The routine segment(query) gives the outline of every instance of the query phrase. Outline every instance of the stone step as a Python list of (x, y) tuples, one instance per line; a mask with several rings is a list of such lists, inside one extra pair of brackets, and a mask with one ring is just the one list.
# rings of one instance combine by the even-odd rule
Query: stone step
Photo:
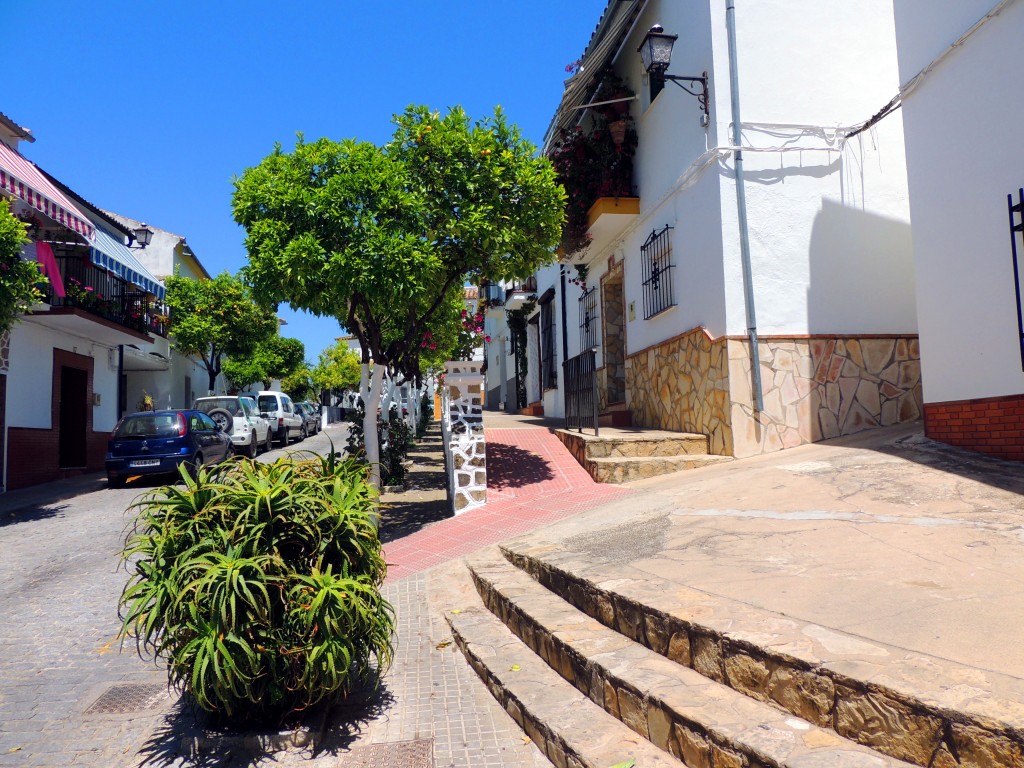
[(623, 430), (611, 429), (597, 436), (590, 434), (559, 429), (559, 437), (564, 442), (580, 443), (584, 449), (582, 455), (586, 459), (616, 458), (666, 457), (687, 454), (703, 455), (708, 453), (708, 439), (705, 435), (693, 433), (678, 433), (659, 431), (645, 431), (627, 432)]
[[(539, 749), (559, 768), (608, 768), (633, 760), (638, 768), (682, 768), (686, 767), (614, 718), (564, 680), (531, 651), (492, 614), (477, 602), (475, 607), (449, 607), (445, 614), (457, 645), (496, 699)], [(463, 578), (469, 582), (469, 572), (462, 567)], [(455, 602), (467, 605), (461, 595)]]
[(666, 581), (621, 564), (594, 564), (585, 554), (567, 549), (563, 544), (507, 542), (500, 548), (509, 561), (584, 613), (642, 645), (754, 699), (779, 706), (794, 715), (892, 757), (929, 768), (1024, 766), (1024, 680), (912, 651), (779, 614)]
[(731, 461), (733, 457), (704, 454), (682, 454), (684, 455), (628, 458), (615, 457), (590, 459), (585, 466), (593, 479), (598, 482), (612, 484), (620, 484), (723, 462)]
[(803, 766), (910, 768), (909, 764), (878, 753), (772, 706), (747, 696), (647, 648), (577, 610), (510, 563), (496, 549), (470, 558), (469, 566), (485, 606), (547, 663), (589, 698), (650, 742), (694, 768), (723, 765), (765, 768), (795, 768)]

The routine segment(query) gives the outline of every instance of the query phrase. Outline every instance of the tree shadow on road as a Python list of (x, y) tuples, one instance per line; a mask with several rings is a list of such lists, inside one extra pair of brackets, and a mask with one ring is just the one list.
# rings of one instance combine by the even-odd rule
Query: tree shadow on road
[(553, 479), (555, 475), (549, 465), (543, 458), (536, 454), (513, 445), (502, 443), (489, 443), (487, 447), (487, 478), (488, 488), (498, 491), (523, 487)]
[(46, 519), (64, 517), (64, 511), (68, 508), (68, 504), (59, 504), (25, 508), (0, 514), (0, 528), (27, 522), (34, 522)]

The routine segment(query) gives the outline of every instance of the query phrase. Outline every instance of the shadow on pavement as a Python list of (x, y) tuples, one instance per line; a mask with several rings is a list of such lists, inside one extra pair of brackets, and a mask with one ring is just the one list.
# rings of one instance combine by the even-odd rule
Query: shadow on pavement
[(64, 512), (67, 508), (68, 504), (53, 505), (25, 508), (0, 514), (0, 528), (27, 522), (33, 522), (49, 518), (65, 517)]
[(380, 539), (384, 544), (410, 535), (433, 523), (453, 517), (447, 497), (431, 500), (386, 503), (382, 508), (382, 516), (380, 528)]
[(940, 471), (960, 476), (973, 481), (1016, 494), (1024, 494), (1024, 465), (1020, 462), (1009, 461), (931, 440), (919, 432), (895, 440), (871, 446), (873, 450), (884, 453)]
[(556, 476), (546, 461), (538, 455), (515, 446), (501, 443), (488, 443), (487, 450), (488, 488), (500, 491), (512, 488), (519, 488), (552, 479)]
[[(279, 762), (275, 756), (282, 753), (258, 746), (268, 732), (208, 728), (204, 722), (206, 715), (197, 709), (188, 697), (181, 697), (138, 753), (137, 768), (242, 768)], [(310, 758), (325, 755), (342, 757), (349, 752), (369, 723), (378, 719), (393, 706), (395, 699), (384, 683), (376, 688), (356, 692), (332, 705), (318, 725), (316, 714), (311, 714), (308, 722), (297, 722), (291, 727), (307, 727), (315, 731), (313, 748), (293, 748), (288, 752)]]

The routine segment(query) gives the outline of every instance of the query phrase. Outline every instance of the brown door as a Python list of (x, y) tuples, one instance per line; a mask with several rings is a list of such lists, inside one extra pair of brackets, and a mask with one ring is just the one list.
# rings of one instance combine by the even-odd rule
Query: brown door
[(59, 468), (74, 468), (85, 467), (87, 463), (87, 418), (90, 405), (87, 400), (88, 396), (88, 371), (66, 366), (60, 367), (59, 435)]

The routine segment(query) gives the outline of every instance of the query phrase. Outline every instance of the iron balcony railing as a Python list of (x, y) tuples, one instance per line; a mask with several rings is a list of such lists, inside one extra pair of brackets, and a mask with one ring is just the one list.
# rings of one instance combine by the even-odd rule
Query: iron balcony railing
[(591, 348), (563, 362), (563, 376), (565, 383), (565, 428), (581, 431), (586, 428), (594, 430), (595, 437), (599, 434), (599, 406), (596, 364), (596, 349)]
[(52, 281), (45, 288), (46, 303), (53, 307), (75, 307), (134, 331), (166, 337), (169, 311), (166, 305), (151, 295), (104, 270), (97, 268), (77, 251), (69, 249), (66, 253), (55, 253), (65, 291), (65, 297), (57, 296)]

